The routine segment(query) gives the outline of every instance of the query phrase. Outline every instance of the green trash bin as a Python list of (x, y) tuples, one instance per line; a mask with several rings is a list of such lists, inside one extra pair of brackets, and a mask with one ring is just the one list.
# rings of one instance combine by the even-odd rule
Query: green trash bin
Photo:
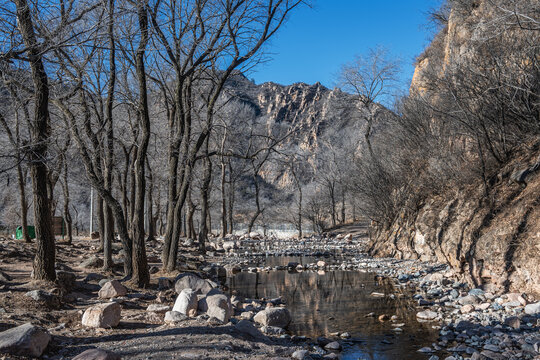
[[(18, 226), (16, 230), (16, 239), (18, 240), (22, 240), (23, 238), (23, 228), (22, 226)], [(30, 239), (34, 239), (36, 237), (35, 234), (35, 227), (33, 226), (27, 226), (27, 230), (29, 234)]]

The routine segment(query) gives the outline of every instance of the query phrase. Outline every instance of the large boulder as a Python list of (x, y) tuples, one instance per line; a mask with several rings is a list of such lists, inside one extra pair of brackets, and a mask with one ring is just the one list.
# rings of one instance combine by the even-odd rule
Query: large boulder
[(47, 331), (30, 323), (26, 323), (17, 327), (9, 329), (0, 333), (0, 353), (8, 354), (17, 356), (32, 357), (40, 357), (43, 353), (51, 339), (51, 337)]
[(0, 333), (0, 353), (20, 356), (35, 357), (40, 357), (51, 340), (51, 335), (45, 330), (29, 323), (6, 330)]
[(110, 303), (104, 303), (95, 305), (87, 309), (84, 313), (82, 319), (82, 323), (84, 326), (98, 328), (109, 328), (117, 326), (119, 324), (121, 316), (121, 306), (117, 303), (112, 302)]
[(176, 280), (175, 287), (176, 292), (179, 294), (185, 289), (192, 289), (195, 293), (202, 294), (207, 294), (213, 288), (212, 284), (208, 281), (203, 279), (196, 275), (191, 273), (186, 273), (178, 276)]
[(113, 353), (113, 352), (101, 349), (96, 348), (94, 349), (90, 349), (83, 352), (78, 355), (71, 360), (121, 360), (121, 359), (120, 355)]
[(127, 293), (127, 289), (120, 282), (116, 280), (112, 280), (105, 283), (99, 291), (98, 294), (99, 298), (103, 299), (107, 299), (116, 297), (125, 296)]
[(284, 308), (268, 308), (257, 313), (254, 317), (254, 321), (264, 326), (274, 326), (278, 327), (283, 328), (287, 327), (291, 321), (291, 316), (288, 310)]
[(254, 326), (252, 322), (249, 321), (244, 319), (245, 320), (240, 320), (235, 326), (236, 330), (244, 334), (246, 334), (256, 339), (264, 338), (264, 335)]
[(181, 291), (176, 300), (172, 311), (176, 311), (181, 313), (190, 317), (195, 317), (197, 314), (198, 302), (198, 298), (196, 292), (192, 289), (187, 288)]
[(226, 295), (220, 294), (217, 294), (206, 297), (206, 304), (208, 308), (207, 313), (208, 316), (216, 318), (222, 322), (226, 324), (234, 313), (230, 300)]

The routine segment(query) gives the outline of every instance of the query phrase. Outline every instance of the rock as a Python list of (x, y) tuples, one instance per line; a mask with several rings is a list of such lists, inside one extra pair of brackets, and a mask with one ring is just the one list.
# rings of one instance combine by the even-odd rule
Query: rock
[(309, 351), (305, 350), (297, 350), (290, 356), (294, 359), (301, 360), (306, 360), (311, 359), (310, 354), (309, 356)]
[(188, 319), (188, 316), (177, 311), (168, 311), (165, 313), (165, 317), (164, 319), (165, 323), (174, 323), (184, 321)]
[(519, 318), (515, 316), (512, 316), (505, 319), (504, 324), (511, 327), (515, 329), (519, 329), (521, 324), (521, 322)]
[(264, 338), (263, 334), (254, 326), (252, 322), (249, 321), (244, 319), (245, 320), (241, 320), (235, 325), (235, 329), (240, 332), (244, 334), (246, 334), (256, 339)]
[(262, 325), (267, 326), (275, 326), (283, 328), (287, 327), (290, 322), (291, 322), (291, 318), (290, 314), (288, 310), (284, 308), (268, 308), (262, 311), (261, 311), (254, 316), (254, 321)]
[(422, 311), (417, 313), (416, 315), (418, 319), (425, 320), (435, 320), (438, 316), (439, 315), (435, 312), (428, 310), (424, 311)]
[(322, 347), (323, 347), (332, 342), (330, 339), (323, 337), (318, 337), (316, 340), (317, 344)]
[(384, 314), (383, 314), (379, 316), (378, 319), (378, 320), (382, 322), (383, 321), (388, 321), (390, 319), (388, 315)]
[(76, 275), (73, 273), (67, 271), (63, 271), (59, 270), (61, 271), (56, 271), (56, 278), (57, 276), (56, 282), (58, 285), (64, 289), (69, 292), (75, 288), (76, 284)]
[(95, 348), (97, 349), (90, 349), (83, 352), (78, 355), (71, 360), (121, 360), (121, 356), (110, 351), (105, 350)]
[(161, 277), (159, 278), (158, 279), (158, 290), (166, 290), (170, 289), (174, 286), (174, 282), (172, 279), (165, 277)]
[(104, 303), (92, 306), (85, 311), (82, 318), (82, 323), (84, 326), (98, 328), (108, 328), (117, 326), (119, 324), (121, 316), (121, 308), (119, 304), (114, 302), (109, 303)]
[(345, 333), (340, 334), (340, 337), (343, 339), (348, 339), (352, 336), (347, 332), (343, 332)]
[(338, 351), (342, 349), (342, 348), (339, 342), (335, 341), (331, 342), (324, 347), (326, 350), (333, 351)]
[(287, 268), (290, 269), (296, 269), (297, 267), (297, 266), (301, 265), (297, 262), (290, 262), (287, 264)]
[(328, 264), (324, 261), (321, 260), (317, 262), (317, 267), (321, 268), (325, 268), (327, 265)]
[(179, 312), (190, 317), (195, 317), (197, 314), (198, 303), (198, 299), (196, 293), (193, 289), (188, 288), (181, 291), (177, 298), (173, 307), (173, 311)]
[(34, 357), (40, 357), (43, 353), (51, 339), (51, 337), (47, 331), (41, 328), (28, 323), (0, 332), (0, 355), (1, 353), (19, 356)]
[(486, 310), (492, 305), (489, 303), (484, 303), (477, 305), (475, 308), (479, 310)]
[(255, 314), (254, 312), (250, 311), (245, 311), (240, 314), (240, 317), (243, 319), (250, 320), (250, 322), (253, 318)]
[(522, 294), (518, 293), (507, 293), (506, 296), (509, 302), (513, 302), (517, 301), (522, 305), (524, 306), (527, 305), (527, 301), (524, 298)]
[(103, 267), (104, 261), (96, 256), (91, 256), (91, 257), (84, 261), (80, 264), (80, 267), (85, 268), (99, 268)]
[(284, 329), (276, 326), (263, 326), (261, 329), (261, 330), (264, 334), (278, 336), (278, 335), (282, 335), (286, 333)]
[(460, 298), (457, 300), (460, 305), (475, 305), (479, 303), (480, 303), (480, 301), (477, 296), (471, 294)]
[(417, 352), (424, 353), (431, 353), (435, 351), (430, 347), (424, 347), (418, 350), (417, 351)]
[(400, 274), (398, 277), (398, 281), (399, 281), (403, 283), (407, 282), (409, 279), (409, 275), (405, 274)]
[(170, 306), (162, 304), (151, 304), (147, 307), (146, 311), (150, 312), (161, 313), (165, 313), (170, 310)]
[(209, 317), (206, 315), (203, 316), (207, 317), (207, 321), (208, 325), (215, 326), (220, 326), (224, 324), (222, 321), (217, 318), (213, 317)]
[(225, 241), (222, 246), (225, 251), (229, 251), (235, 249), (236, 247), (236, 245), (234, 241)]
[(474, 306), (470, 304), (468, 304), (461, 307), (460, 311), (462, 314), (466, 314), (472, 312), (474, 310)]
[(205, 280), (194, 274), (190, 273), (185, 273), (180, 275), (176, 278), (175, 289), (179, 295), (184, 289), (192, 289), (195, 293), (202, 294), (206, 294), (214, 288), (211, 283)]
[(53, 294), (46, 291), (40, 290), (34, 290), (26, 293), (25, 292), (25, 296), (29, 297), (43, 305), (50, 308), (56, 308), (60, 307), (60, 301), (59, 297)]
[(127, 294), (127, 290), (120, 282), (116, 280), (112, 280), (105, 283), (98, 293), (99, 298), (103, 299), (107, 299), (111, 298), (124, 296)]
[(524, 310), (527, 315), (535, 315), (540, 314), (540, 302), (535, 303), (529, 304), (525, 306)]
[(339, 358), (340, 357), (336, 354), (334, 353), (330, 353), (325, 355), (324, 354), (323, 359), (330, 360), (338, 360)]
[(206, 303), (208, 308), (207, 313), (208, 316), (217, 318), (224, 323), (227, 323), (232, 315), (234, 314), (230, 300), (226, 295), (220, 294), (214, 294), (216, 295), (206, 296)]
[(473, 289), (471, 289), (468, 293), (469, 295), (473, 295), (477, 297), (485, 294), (485, 291), (481, 289), (477, 288)]

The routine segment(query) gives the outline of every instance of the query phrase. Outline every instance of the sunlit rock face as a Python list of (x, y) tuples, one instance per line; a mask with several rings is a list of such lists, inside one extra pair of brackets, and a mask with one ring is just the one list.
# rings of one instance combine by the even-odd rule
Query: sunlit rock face
[[(339, 88), (329, 89), (319, 83), (312, 84), (298, 83), (286, 86), (270, 82), (258, 85), (251, 81), (241, 74), (237, 74), (228, 82), (224, 97), (231, 100), (240, 115), (238, 121), (249, 122), (255, 122), (260, 125), (264, 125), (268, 129), (276, 129), (280, 127), (296, 129), (295, 135), (285, 140), (280, 147), (298, 153), (306, 153), (306, 161), (313, 166), (323, 152), (328, 152), (328, 146), (360, 153), (364, 145), (364, 132), (368, 111), (360, 104), (358, 96), (343, 92)], [(269, 166), (262, 170), (262, 177), (273, 186), (282, 189), (293, 181), (291, 174), (281, 168)], [(388, 110), (379, 104), (375, 105), (377, 113), (371, 136), (377, 137), (378, 131), (384, 126), (384, 118), (390, 114)], [(315, 172), (318, 167), (314, 166)]]

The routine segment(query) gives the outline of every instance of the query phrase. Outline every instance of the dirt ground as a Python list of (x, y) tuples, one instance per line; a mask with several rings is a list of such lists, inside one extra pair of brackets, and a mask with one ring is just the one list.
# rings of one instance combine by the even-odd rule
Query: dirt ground
[[(93, 329), (82, 326), (81, 321), (83, 311), (91, 305), (104, 301), (98, 299), (99, 279), (122, 279), (121, 267), (116, 267), (114, 273), (103, 273), (100, 268), (85, 268), (80, 264), (97, 254), (98, 240), (76, 239), (72, 245), (57, 244), (57, 269), (75, 273), (76, 281), (72, 289), (64, 289), (57, 284), (32, 281), (30, 277), (35, 243), (27, 244), (18, 240), (0, 240), (0, 270), (12, 278), (6, 283), (0, 282), (0, 331), (29, 322), (46, 328), (53, 338), (43, 356), (47, 359), (68, 359), (88, 349), (97, 347), (114, 351), (124, 358), (135, 359), (265, 359), (288, 357), (296, 349), (290, 340), (272, 337), (256, 341), (237, 331), (231, 323), (224, 325), (214, 325), (201, 318), (190, 319), (172, 326), (163, 323), (164, 315), (145, 311), (148, 305), (160, 303), (172, 306), (176, 296), (174, 289), (158, 291), (158, 278), (164, 276), (173, 277), (177, 274), (163, 274), (158, 272), (160, 248), (158, 242), (148, 244), (149, 265), (152, 269), (151, 282), (149, 289), (128, 288), (128, 293), (122, 304), (122, 319), (118, 327), (111, 329)], [(26, 296), (26, 292), (41, 288), (62, 298), (60, 306), (40, 303)], [(193, 270), (201, 265), (198, 255), (184, 255), (182, 262), (187, 270)], [(114, 244), (115, 254), (120, 251), (119, 244)], [(14, 357), (0, 355), (0, 359), (14, 359)]]

